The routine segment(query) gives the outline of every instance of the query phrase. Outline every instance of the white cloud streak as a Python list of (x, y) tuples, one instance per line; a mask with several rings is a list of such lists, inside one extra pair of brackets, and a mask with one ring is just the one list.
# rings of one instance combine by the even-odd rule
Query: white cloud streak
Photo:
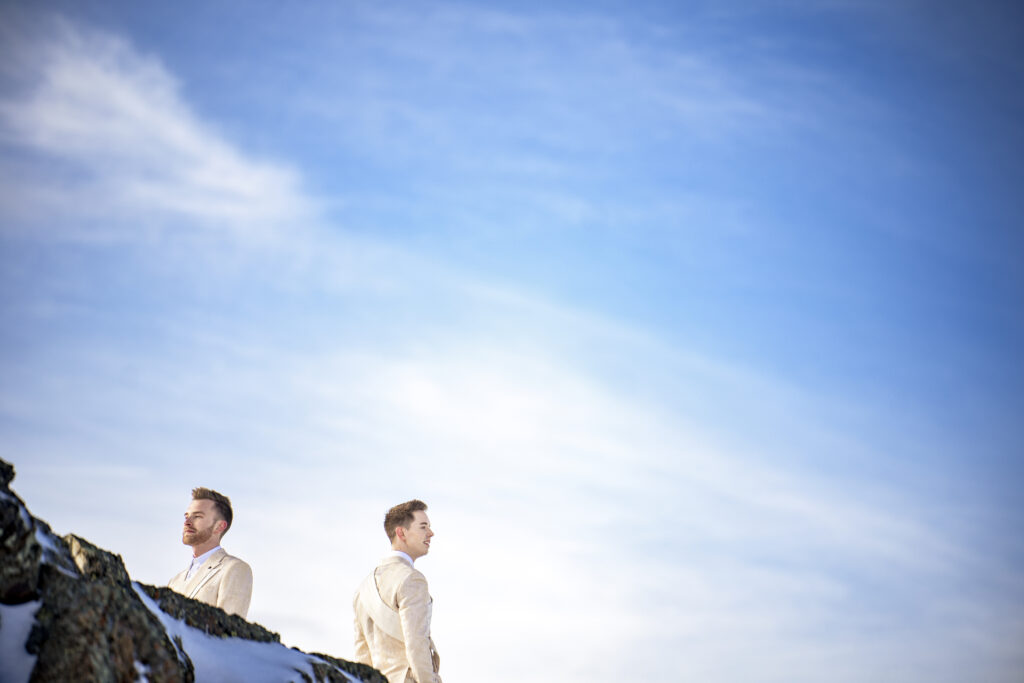
[(8, 215), (23, 217), (44, 208), (48, 216), (58, 211), (66, 219), (94, 218), (108, 225), (112, 216), (132, 225), (194, 225), (223, 231), (257, 241), (267, 239), (272, 233), (311, 220), (314, 202), (301, 193), (298, 174), (286, 165), (250, 158), (197, 116), (180, 97), (178, 83), (157, 58), (143, 55), (122, 38), (54, 18), (38, 41), (23, 37), (5, 48), (4, 56), (19, 68), (20, 88), (10, 88), (0, 103), (2, 143), (16, 151), (43, 154), (57, 165), (27, 179), (18, 176), (19, 167), (7, 162), (2, 168), (7, 184)]

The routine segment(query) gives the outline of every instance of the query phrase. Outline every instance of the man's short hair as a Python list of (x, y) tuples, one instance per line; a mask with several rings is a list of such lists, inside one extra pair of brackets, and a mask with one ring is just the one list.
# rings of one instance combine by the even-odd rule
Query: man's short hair
[(197, 487), (192, 490), (192, 500), (209, 500), (213, 501), (216, 512), (227, 524), (223, 533), (227, 532), (231, 525), (233, 517), (232, 507), (228, 497), (213, 490), (202, 487)]
[(384, 528), (390, 541), (394, 541), (397, 527), (407, 528), (413, 523), (415, 511), (427, 511), (427, 505), (418, 499), (414, 499), (395, 506), (390, 509), (386, 514), (384, 521)]

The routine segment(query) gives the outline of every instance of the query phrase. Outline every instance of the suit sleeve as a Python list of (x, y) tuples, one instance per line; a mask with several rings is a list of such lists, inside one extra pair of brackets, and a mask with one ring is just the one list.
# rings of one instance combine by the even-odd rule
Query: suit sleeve
[(355, 647), (354, 660), (355, 662), (373, 666), (372, 657), (360, 617), (360, 610), (358, 605), (359, 597), (358, 592), (353, 600)]
[(228, 613), (237, 615), (246, 618), (251, 599), (253, 580), (251, 569), (247, 563), (237, 559), (224, 569), (224, 574), (220, 581), (219, 585), (216, 605)]
[(440, 679), (434, 673), (430, 640), (430, 612), (429, 608), (430, 598), (426, 579), (419, 572), (413, 572), (401, 585), (398, 592), (398, 604), (406, 651), (406, 656), (412, 670), (413, 675), (417, 683), (438, 683)]

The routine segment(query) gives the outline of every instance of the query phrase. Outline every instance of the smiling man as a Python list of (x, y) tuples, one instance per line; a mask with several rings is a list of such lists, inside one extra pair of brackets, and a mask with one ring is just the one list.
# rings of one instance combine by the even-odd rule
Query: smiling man
[(188, 597), (219, 607), (228, 613), (246, 618), (252, 594), (252, 571), (247, 563), (226, 553), (220, 546), (220, 540), (231, 526), (233, 514), (229, 498), (215, 491), (200, 487), (192, 490), (192, 500), (185, 514), (182, 538), (184, 544), (192, 547), (193, 557), (189, 567), (171, 579), (168, 585), (172, 589)]
[(417, 499), (392, 507), (385, 516), (384, 527), (393, 549), (363, 582), (354, 599), (355, 625), (355, 660), (373, 666), (382, 672), (390, 683), (442, 683), (438, 674), (439, 660), (430, 632), (432, 602), (424, 575), (414, 568), (414, 562), (429, 552), (433, 532), (426, 511), (427, 505)]

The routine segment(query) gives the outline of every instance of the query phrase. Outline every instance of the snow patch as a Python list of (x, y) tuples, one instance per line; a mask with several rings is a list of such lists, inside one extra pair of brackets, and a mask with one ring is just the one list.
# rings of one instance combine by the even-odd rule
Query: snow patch
[[(279, 643), (265, 643), (236, 638), (222, 638), (208, 635), (163, 612), (153, 600), (133, 582), (133, 588), (148, 609), (159, 619), (172, 643), (178, 636), (194, 667), (196, 683), (280, 683), (284, 681), (300, 681), (302, 672), (315, 681), (312, 663), (324, 660), (287, 647)], [(353, 683), (361, 683), (359, 679), (342, 672)]]
[(37, 525), (35, 531), (35, 535), (37, 542), (43, 547), (43, 562), (54, 567), (64, 574), (68, 576), (76, 579), (80, 576), (69, 556), (65, 548), (57, 543), (57, 539), (53, 534), (43, 531), (43, 529)]
[(13, 606), (0, 604), (0, 683), (27, 683), (36, 662), (36, 656), (27, 653), (25, 645), (35, 620), (35, 614), (42, 601), (33, 601)]

